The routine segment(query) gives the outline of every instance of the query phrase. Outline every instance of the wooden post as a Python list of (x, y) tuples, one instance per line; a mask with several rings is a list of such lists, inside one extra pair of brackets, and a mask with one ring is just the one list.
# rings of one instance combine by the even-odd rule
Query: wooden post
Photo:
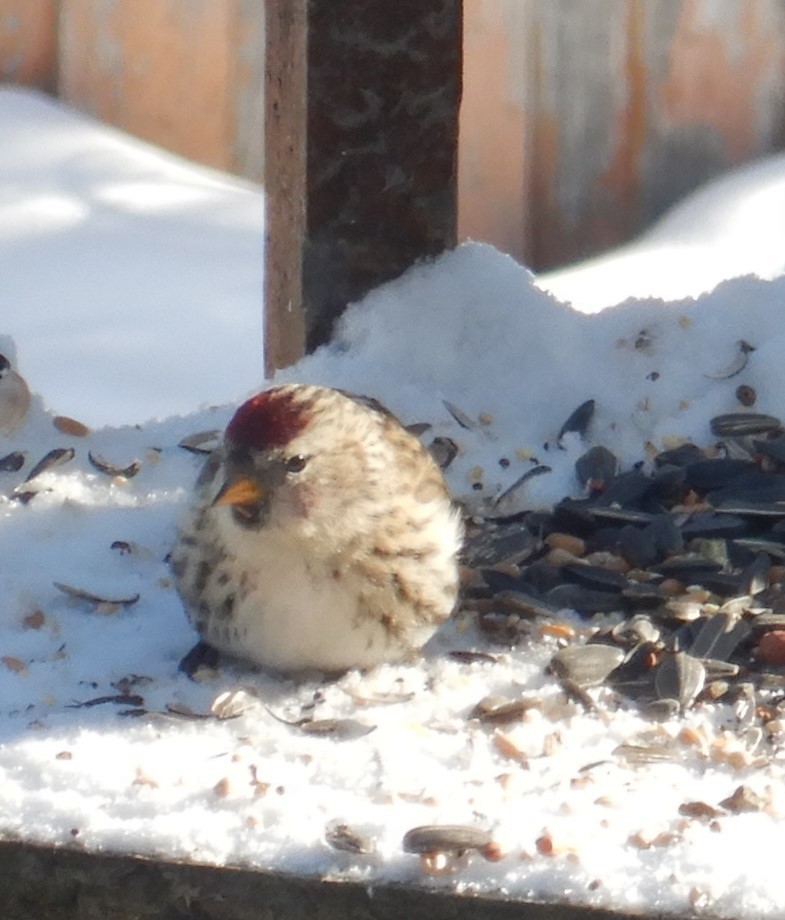
[(267, 134), (266, 153), (268, 209), (266, 364), (268, 372), (296, 359), (299, 347), (311, 349), (327, 340), (337, 317), (348, 303), (360, 298), (373, 286), (397, 276), (418, 259), (435, 255), (456, 244), (458, 114), (461, 85), (462, 0), (395, 0), (267, 0)]
[(305, 231), (306, 160), (306, 134), (305, 130), (307, 81), (306, 64), (308, 0), (266, 0), (265, 142), (266, 200), (265, 287), (265, 373), (269, 376), (274, 370), (295, 362), (305, 352), (305, 330), (301, 262)]

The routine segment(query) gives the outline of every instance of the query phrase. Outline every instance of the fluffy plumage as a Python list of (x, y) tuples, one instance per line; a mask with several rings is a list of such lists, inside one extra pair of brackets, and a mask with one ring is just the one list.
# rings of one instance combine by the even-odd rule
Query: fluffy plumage
[(19, 428), (26, 418), (31, 404), (31, 395), (28, 387), (23, 377), (11, 367), (10, 363), (4, 355), (0, 354), (0, 434), (9, 435)]
[(215, 648), (282, 672), (309, 669), (334, 671), (412, 657), (452, 610), (458, 591), (457, 555), (461, 541), (461, 526), (439, 468), (419, 441), (379, 404), (332, 389), (302, 385), (285, 385), (260, 393), (239, 408), (227, 428), (222, 447), (209, 459), (198, 482), (196, 499), (181, 528), (171, 563), (189, 617), (204, 640)]

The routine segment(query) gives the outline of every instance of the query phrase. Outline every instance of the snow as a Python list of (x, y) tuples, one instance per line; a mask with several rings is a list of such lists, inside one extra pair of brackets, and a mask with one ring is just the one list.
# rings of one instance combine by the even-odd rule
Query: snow
[(167, 154), (82, 116), (41, 95), (19, 90), (0, 90), (0, 259), (2, 331), (12, 336), (23, 358), (24, 372), (51, 398), (61, 413), (80, 417), (89, 424), (129, 424), (198, 407), (231, 401), (259, 384), (262, 347), (263, 196), (259, 188)]
[[(783, 755), (760, 760), (724, 705), (703, 705), (678, 720), (654, 724), (600, 690), (592, 691), (602, 715), (583, 712), (543, 671), (558, 643), (546, 634), (511, 651), (490, 646), (462, 616), (438, 635), (421, 664), (386, 666), (331, 681), (286, 679), (225, 664), (210, 680), (191, 682), (176, 667), (195, 640), (173, 588), (165, 559), (201, 460), (176, 445), (187, 434), (224, 427), (236, 403), (259, 384), (261, 191), (175, 159), (27, 92), (0, 91), (0, 254), (3, 276), (0, 351), (12, 355), (38, 397), (23, 429), (0, 441), (0, 455), (24, 450), (27, 463), (18, 473), (0, 471), (0, 828), (4, 837), (358, 880), (372, 885), (406, 880), (430, 888), (558, 900), (658, 914), (704, 908), (711, 916), (779, 917), (785, 889), (779, 865), (785, 814)], [(480, 511), (537, 462), (552, 468), (511, 495), (512, 508), (542, 506), (577, 490), (572, 464), (589, 444), (605, 444), (628, 465), (684, 438), (708, 445), (710, 417), (738, 409), (734, 390), (742, 382), (758, 391), (755, 409), (785, 418), (783, 279), (735, 278), (692, 300), (635, 299), (591, 315), (556, 299), (525, 268), (487, 246), (468, 243), (374, 291), (345, 315), (336, 341), (277, 377), (337, 385), (379, 397), (407, 422), (428, 422), (461, 449), (447, 474), (454, 493)], [(504, 857), (493, 863), (476, 854), (451, 874), (426, 876), (417, 857), (401, 852), (402, 835), (417, 824), (465, 823), (490, 829)], [(492, 730), (466, 717), (488, 693), (523, 694), (535, 703), (519, 725)], [(678, 814), (682, 802), (719, 803), (744, 783), (767, 801), (765, 810), (702, 821)], [(374, 730), (345, 740), (304, 733), (291, 723), (312, 712), (317, 719), (352, 718)], [(76, 457), (25, 487), (39, 492), (27, 505), (10, 497), (35, 462), (54, 447), (74, 447)], [(635, 765), (614, 754), (616, 747), (652, 738), (675, 747), (675, 762)], [(352, 855), (327, 846), (324, 828), (342, 822), (373, 839), (373, 853)], [(597, 409), (585, 438), (557, 434), (572, 410), (591, 396)], [(745, 181), (727, 184), (711, 220), (743, 210)], [(133, 479), (107, 475), (91, 466), (88, 451), (122, 467), (139, 458), (142, 470)], [(727, 379), (713, 377), (736, 359), (740, 339), (756, 347), (742, 373)], [(55, 414), (72, 415), (92, 428), (84, 438), (63, 433), (52, 425)], [(55, 581), (108, 597), (136, 603), (93, 603), (63, 594)], [(744, 248), (782, 247), (783, 234), (768, 224), (757, 242), (747, 233)], [(464, 663), (447, 654), (458, 648), (492, 652), (499, 661)], [(707, 220), (697, 207), (683, 212), (676, 241)], [(783, 161), (775, 159), (768, 180), (785, 182)], [(468, 416), (469, 428), (458, 424), (444, 400)], [(625, 299), (604, 275), (608, 301)], [(584, 632), (587, 625), (565, 613), (565, 622)]]
[(725, 279), (750, 275), (771, 280), (785, 272), (785, 250), (781, 244), (785, 235), (785, 154), (778, 154), (752, 164), (742, 166), (700, 188), (664, 215), (653, 227), (629, 244), (581, 263), (543, 274), (537, 278), (537, 285), (584, 312), (593, 313), (631, 298), (656, 297), (669, 300), (699, 296), (712, 290)]

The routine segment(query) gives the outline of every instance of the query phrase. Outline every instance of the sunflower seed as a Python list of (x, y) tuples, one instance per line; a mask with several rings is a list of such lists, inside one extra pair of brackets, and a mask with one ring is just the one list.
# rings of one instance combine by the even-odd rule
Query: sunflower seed
[(736, 814), (746, 812), (758, 812), (763, 810), (767, 804), (766, 800), (745, 785), (741, 785), (736, 788), (733, 794), (720, 802), (719, 805), (726, 810)]
[(137, 593), (129, 596), (112, 597), (108, 597), (60, 582), (52, 582), (56, 588), (67, 595), (77, 600), (81, 600), (97, 606), (116, 607), (126, 607), (137, 603), (141, 595)]
[(700, 459), (685, 466), (686, 487), (702, 492), (712, 491), (722, 487), (735, 480), (744, 473), (755, 469), (754, 463), (748, 460), (724, 458), (716, 458), (712, 459)]
[(785, 518), (785, 501), (768, 502), (764, 501), (725, 499), (715, 505), (715, 511), (719, 514), (730, 514), (738, 516), (767, 519), (772, 518)]
[(374, 844), (370, 837), (352, 828), (347, 824), (339, 822), (329, 822), (325, 829), (325, 842), (334, 849), (358, 855), (365, 855), (374, 852)]
[(625, 601), (634, 607), (644, 607), (646, 608), (657, 607), (668, 600), (668, 596), (656, 583), (650, 582), (639, 583), (631, 581), (623, 588), (621, 594)]
[(635, 507), (652, 487), (652, 479), (636, 469), (618, 475), (609, 482), (607, 488), (598, 499), (593, 509), (596, 513), (596, 508), (617, 505), (623, 508)]
[(748, 522), (742, 517), (730, 513), (720, 514), (713, 512), (700, 512), (689, 519), (681, 528), (682, 537), (687, 540), (695, 538), (723, 539), (739, 537), (748, 532), (749, 528)]
[(586, 508), (586, 512), (592, 517), (602, 520), (606, 520), (614, 522), (621, 522), (633, 524), (646, 524), (651, 522), (656, 518), (654, 514), (648, 512), (627, 508), (623, 508), (618, 505), (609, 506), (605, 505), (596, 504)]
[(624, 743), (619, 745), (613, 750), (613, 754), (624, 759), (629, 763), (638, 764), (679, 762), (682, 758), (681, 752), (672, 744), (666, 741), (654, 741), (650, 743)]
[(695, 658), (683, 652), (678, 652), (663, 658), (655, 672), (655, 689), (660, 699), (677, 699), (682, 712), (690, 706), (702, 689), (705, 681), (705, 669), (702, 663)]
[(772, 558), (782, 562), (785, 558), (785, 544), (777, 541), (763, 539), (756, 537), (739, 537), (733, 540), (733, 545), (751, 552), (764, 553)]
[(699, 628), (697, 634), (689, 648), (689, 654), (696, 658), (709, 658), (713, 656), (714, 649), (722, 635), (730, 629), (734, 621), (732, 616), (718, 612), (705, 620)]
[(71, 461), (75, 455), (75, 449), (70, 447), (68, 448), (56, 448), (50, 451), (35, 465), (26, 478), (25, 483), (29, 482), (45, 472), (63, 465)]
[(660, 636), (660, 631), (646, 615), (637, 615), (623, 621), (612, 628), (611, 635), (615, 641), (628, 646), (635, 646), (642, 642), (651, 643), (656, 643)]
[(688, 553), (678, 556), (674, 556), (660, 563), (653, 567), (656, 572), (669, 577), (676, 577), (689, 582), (693, 579), (699, 579), (702, 574), (720, 571), (723, 564), (698, 553)]
[(458, 452), (458, 446), (451, 438), (439, 436), (433, 439), (428, 448), (431, 455), (441, 469), (446, 470), (451, 464)]
[(447, 400), (442, 400), (444, 406), (459, 426), (467, 430), (473, 430), (478, 427), (477, 423), (473, 421), (470, 417), (459, 408)]
[(781, 429), (781, 421), (777, 418), (769, 415), (758, 413), (743, 413), (739, 412), (720, 415), (710, 419), (710, 427), (713, 434), (719, 437), (728, 436), (742, 436), (760, 434)]
[(495, 499), (494, 505), (497, 509), (505, 503), (511, 503), (511, 500), (520, 489), (531, 479), (536, 476), (551, 472), (551, 467), (543, 464), (539, 464), (525, 472), (507, 488)]
[(222, 721), (237, 718), (255, 705), (255, 700), (248, 692), (242, 689), (237, 689), (223, 692), (216, 697), (210, 707), (210, 711), (217, 719)]
[(555, 616), (559, 611), (560, 607), (543, 601), (533, 595), (528, 594), (519, 590), (507, 590), (499, 593), (493, 598), (494, 607), (503, 613), (515, 614), (521, 617), (529, 618), (544, 617), (549, 618)]
[(740, 340), (737, 345), (738, 349), (738, 353), (731, 363), (717, 372), (703, 375), (710, 379), (727, 379), (736, 376), (746, 367), (750, 354), (755, 351), (755, 347), (743, 340)]
[(405, 426), (407, 431), (408, 431), (416, 437), (420, 437), (424, 433), (432, 428), (432, 424), (427, 422), (423, 422), (421, 423), (413, 423)]
[(671, 449), (663, 451), (654, 457), (654, 465), (658, 468), (664, 466), (671, 465), (679, 467), (684, 467), (703, 459), (704, 455), (702, 450), (698, 446), (691, 443), (687, 443)]
[(618, 611), (623, 605), (619, 593), (592, 589), (573, 584), (563, 584), (549, 590), (545, 597), (546, 602), (557, 609), (571, 609), (585, 615), (596, 613), (607, 613)]
[(594, 414), (595, 408), (595, 399), (589, 399), (578, 406), (570, 415), (561, 428), (556, 439), (559, 444), (566, 433), (574, 432), (583, 437)]
[(190, 452), (200, 454), (208, 454), (213, 452), (219, 446), (221, 438), (221, 431), (217, 429), (213, 429), (195, 433), (184, 438), (179, 442), (177, 446)]
[(583, 487), (589, 484), (596, 488), (603, 489), (606, 483), (615, 477), (618, 473), (619, 463), (615, 455), (601, 444), (591, 448), (575, 461), (575, 470), (578, 483)]
[(0, 458), (0, 472), (16, 472), (24, 465), (25, 459), (24, 454), (18, 451), (15, 451)]
[(337, 719), (332, 718), (316, 720), (308, 718), (292, 721), (281, 718), (266, 707), (269, 714), (277, 721), (296, 729), (304, 734), (332, 738), (339, 741), (354, 740), (370, 733), (375, 730), (377, 726), (349, 718)]
[(551, 660), (551, 667), (558, 676), (573, 681), (580, 689), (600, 685), (611, 672), (620, 665), (626, 655), (622, 649), (608, 645), (594, 644), (596, 645), (583, 645), (569, 646), (556, 652)]
[(459, 853), (469, 850), (479, 850), (489, 845), (492, 840), (490, 833), (482, 829), (466, 825), (426, 825), (413, 828), (404, 835), (402, 847), (405, 852), (417, 854), (448, 853)]
[(108, 461), (100, 455), (96, 455), (89, 451), (88, 454), (88, 459), (92, 466), (101, 472), (113, 477), (122, 477), (128, 479), (137, 475), (142, 466), (141, 461), (135, 460), (125, 467), (118, 466)]
[(627, 586), (628, 582), (626, 577), (620, 573), (589, 564), (579, 563), (569, 563), (561, 566), (562, 573), (579, 584), (602, 591), (619, 592)]
[(540, 704), (537, 700), (525, 699), (510, 700), (505, 697), (494, 695), (483, 697), (475, 706), (469, 714), (469, 719), (476, 719), (482, 723), (504, 724), (521, 720), (527, 711), (534, 708), (538, 708)]

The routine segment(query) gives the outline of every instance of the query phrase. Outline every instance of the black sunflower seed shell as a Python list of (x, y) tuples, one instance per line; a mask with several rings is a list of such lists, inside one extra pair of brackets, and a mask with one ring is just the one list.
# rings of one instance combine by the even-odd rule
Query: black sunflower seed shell
[(575, 464), (576, 479), (582, 487), (590, 482), (603, 485), (613, 479), (618, 474), (619, 462), (615, 455), (601, 444), (591, 448), (578, 459)]
[(656, 534), (647, 527), (642, 529), (633, 525), (627, 525), (620, 530), (618, 541), (618, 550), (626, 562), (634, 568), (647, 569), (661, 559), (656, 537)]
[(66, 448), (56, 448), (50, 451), (39, 461), (35, 465), (26, 478), (25, 482), (29, 482), (45, 472), (63, 465), (71, 461), (75, 455), (75, 450), (71, 447)]
[(405, 852), (416, 854), (423, 854), (461, 852), (468, 850), (481, 849), (488, 845), (492, 839), (490, 833), (480, 828), (467, 825), (425, 825), (410, 829), (404, 836), (402, 845)]
[(739, 537), (749, 532), (750, 523), (741, 516), (732, 514), (719, 514), (713, 511), (704, 511), (696, 514), (681, 526), (682, 538), (688, 540), (696, 538), (724, 539)]
[(766, 439), (754, 439), (753, 444), (757, 452), (779, 463), (785, 463), (785, 435)]
[(758, 553), (765, 553), (770, 557), (778, 561), (785, 561), (785, 543), (778, 540), (771, 540), (759, 537), (752, 536), (748, 537), (740, 537), (733, 539), (732, 546), (737, 547), (747, 552)]
[(683, 652), (678, 652), (674, 654), (665, 656), (658, 666), (655, 672), (655, 689), (660, 700), (673, 699), (677, 700), (681, 709), (685, 710), (692, 704), (702, 689), (705, 681), (705, 668), (699, 660)]
[(558, 676), (571, 681), (581, 688), (586, 688), (600, 685), (624, 660), (625, 654), (623, 650), (614, 646), (602, 644), (572, 645), (556, 652), (551, 660), (551, 667)]
[(557, 442), (561, 440), (566, 433), (570, 432), (576, 432), (582, 437), (586, 432), (595, 410), (595, 399), (589, 399), (578, 406), (569, 416), (562, 426), (557, 436)]
[(714, 650), (722, 635), (728, 631), (732, 625), (734, 618), (720, 612), (699, 621), (699, 626), (695, 632), (695, 636), (689, 647), (689, 654), (696, 658), (703, 658), (716, 657)]
[(638, 607), (649, 608), (656, 607), (665, 602), (668, 598), (664, 591), (654, 582), (638, 582), (628, 581), (621, 592), (622, 596), (628, 604), (634, 608)]
[(0, 458), (0, 471), (5, 472), (16, 472), (24, 465), (25, 459), (24, 454), (18, 451), (14, 451)]
[(547, 604), (559, 610), (564, 609), (571, 609), (582, 615), (588, 615), (596, 613), (606, 613), (620, 610), (623, 605), (618, 592), (611, 592), (592, 589), (576, 584), (562, 584), (550, 590), (545, 597)]
[(755, 469), (754, 465), (751, 461), (725, 458), (717, 458), (713, 459), (701, 459), (685, 466), (685, 483), (687, 487), (700, 492), (706, 492), (716, 490), (738, 480), (741, 475)]
[(573, 581), (584, 586), (602, 591), (619, 592), (627, 586), (627, 578), (623, 574), (597, 566), (580, 563), (570, 563), (561, 566), (562, 573)]
[(785, 502), (785, 477), (756, 470), (742, 475), (732, 483), (722, 488), (709, 492), (706, 497), (708, 502), (715, 507), (734, 502), (748, 503), (748, 502), (772, 504), (778, 502)]
[(688, 578), (696, 574), (717, 572), (722, 568), (722, 564), (716, 560), (696, 553), (687, 553), (682, 555), (674, 556), (652, 567), (655, 571), (667, 577)]
[(618, 475), (609, 482), (605, 491), (599, 496), (594, 505), (594, 514), (599, 508), (617, 505), (621, 508), (637, 508), (644, 497), (652, 487), (652, 479), (636, 469)]
[[(785, 502), (771, 502), (763, 500), (750, 500), (743, 498), (737, 499), (729, 498), (717, 503), (713, 502), (716, 512), (722, 514), (731, 514), (736, 516), (776, 520), (785, 519)], [(785, 520), (782, 525), (785, 529)]]
[(717, 416), (710, 420), (710, 428), (713, 434), (719, 437), (753, 435), (776, 430), (781, 428), (781, 423), (779, 419), (769, 415), (757, 413), (730, 413)]
[(654, 463), (655, 467), (659, 467), (670, 465), (681, 467), (685, 467), (700, 460), (704, 459), (703, 451), (697, 446), (691, 443), (687, 443), (675, 448), (661, 452), (654, 457)]

